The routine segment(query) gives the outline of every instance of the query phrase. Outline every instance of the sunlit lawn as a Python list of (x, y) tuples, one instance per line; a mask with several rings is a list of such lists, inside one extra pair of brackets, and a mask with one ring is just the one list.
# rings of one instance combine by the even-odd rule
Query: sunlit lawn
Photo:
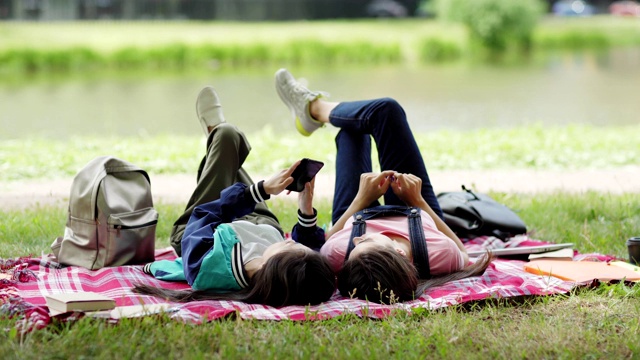
[[(348, 358), (636, 358), (640, 356), (640, 343), (636, 342), (640, 327), (640, 287), (619, 284), (581, 290), (564, 296), (509, 300), (494, 300), (436, 311), (421, 311), (408, 315), (400, 312), (385, 320), (368, 320), (349, 315), (323, 322), (250, 321), (231, 318), (195, 326), (161, 317), (123, 321), (117, 325), (85, 319), (79, 322), (51, 325), (43, 330), (22, 334), (16, 328), (18, 318), (0, 317), (0, 359), (24, 359), (40, 353), (45, 358), (231, 358)], [(538, 127), (416, 134), (421, 148), (430, 154), (431, 169), (515, 168), (572, 169), (632, 166), (640, 154), (637, 126), (609, 128), (570, 126), (543, 130)], [(534, 238), (555, 242), (574, 242), (581, 253), (597, 252), (625, 258), (625, 239), (640, 235), (640, 194), (611, 194), (590, 192), (578, 194), (492, 194), (495, 198), (516, 210), (527, 224)], [(94, 156), (108, 153), (125, 158), (153, 172), (162, 173), (192, 173), (203, 151), (203, 139), (159, 136), (150, 138), (79, 138), (66, 142), (38, 139), (0, 142), (0, 181), (54, 177), (69, 177)], [(50, 244), (64, 229), (66, 209), (61, 207), (39, 207), (18, 211), (0, 210), (0, 258), (48, 253)], [(248, 134), (257, 157), (249, 159), (250, 170), (266, 173), (301, 156), (322, 155), (329, 164), (334, 156), (332, 133), (326, 130), (309, 139), (293, 134), (276, 136), (261, 132)], [(183, 204), (159, 204), (158, 247), (166, 247), (172, 221), (183, 209)], [(271, 204), (286, 229), (296, 222), (296, 204), (279, 200)], [(321, 224), (329, 223), (330, 203), (326, 198), (318, 203)]]
[[(637, 165), (640, 157), (640, 126), (601, 127), (584, 125), (548, 127), (533, 125), (508, 129), (500, 128), (459, 131), (443, 130), (415, 134), (430, 171), (457, 169), (545, 169), (549, 170), (604, 169)], [(63, 140), (36, 138), (6, 140), (0, 141), (0, 181), (45, 178), (65, 178), (73, 176), (77, 171), (94, 157), (108, 154), (127, 160), (155, 174), (191, 174), (197, 166), (204, 152), (204, 137), (158, 135), (147, 137), (79, 137)], [(303, 157), (310, 157), (326, 162), (324, 173), (333, 171), (335, 158), (334, 129), (314, 133), (312, 137), (305, 138), (293, 132), (275, 134), (268, 128), (246, 134), (253, 148), (245, 166), (252, 174), (269, 174), (286, 166)]]
[[(632, 287), (620, 284), (580, 289), (570, 294), (546, 297), (492, 300), (434, 311), (417, 310), (412, 315), (399, 311), (386, 320), (360, 319), (352, 315), (317, 322), (253, 321), (231, 318), (198, 325), (185, 324), (165, 317), (125, 320), (115, 324), (85, 319), (78, 322), (51, 324), (45, 329), (23, 334), (17, 330), (18, 319), (0, 315), (0, 359), (21, 359), (37, 357), (56, 359), (77, 358), (105, 359), (205, 358), (380, 358), (421, 359), (428, 358), (529, 358), (639, 358), (640, 344), (637, 340), (640, 332), (640, 284)], [(624, 239), (640, 233), (640, 194), (617, 195), (594, 193), (568, 195), (558, 193), (536, 195), (492, 194), (499, 200), (517, 210), (536, 238), (557, 242), (572, 241), (580, 252), (596, 252), (625, 256)], [(65, 221), (65, 208), (44, 207), (19, 211), (0, 211), (0, 257), (46, 253), (53, 238), (62, 232)], [(157, 247), (167, 247), (171, 222), (183, 209), (180, 204), (157, 204), (160, 217)], [(273, 209), (280, 217), (285, 228), (296, 222), (295, 204), (281, 201), (272, 204)], [(330, 204), (325, 201), (318, 205), (322, 223), (327, 223)]]

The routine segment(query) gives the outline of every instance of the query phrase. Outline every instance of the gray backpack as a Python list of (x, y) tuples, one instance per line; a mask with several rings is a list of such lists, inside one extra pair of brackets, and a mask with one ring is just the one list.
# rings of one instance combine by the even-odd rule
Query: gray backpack
[(78, 172), (73, 181), (69, 201), (68, 218), (63, 236), (57, 238), (51, 246), (52, 251), (60, 264), (79, 266), (94, 270), (109, 266), (117, 266), (129, 264), (140, 264), (153, 261), (155, 248), (155, 233), (158, 215), (153, 206), (149, 176), (144, 170), (127, 162), (113, 157), (103, 156), (94, 159)]

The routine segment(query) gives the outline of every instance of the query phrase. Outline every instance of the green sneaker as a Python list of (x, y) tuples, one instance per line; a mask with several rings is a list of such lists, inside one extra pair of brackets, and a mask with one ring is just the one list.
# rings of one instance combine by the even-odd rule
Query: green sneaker
[(323, 92), (317, 92), (311, 91), (293, 77), (291, 73), (285, 69), (280, 69), (275, 73), (276, 89), (279, 96), (292, 113), (296, 128), (303, 136), (310, 136), (316, 130), (324, 126), (323, 123), (312, 118), (309, 109), (310, 102), (324, 96), (328, 96), (328, 94)]

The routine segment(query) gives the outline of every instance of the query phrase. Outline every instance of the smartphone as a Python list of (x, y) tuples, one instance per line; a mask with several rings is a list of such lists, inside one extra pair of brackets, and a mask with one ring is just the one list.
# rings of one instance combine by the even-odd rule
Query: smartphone
[(292, 176), (294, 179), (293, 183), (289, 185), (286, 189), (292, 191), (299, 192), (303, 191), (307, 182), (311, 181), (324, 165), (324, 163), (319, 161), (306, 158), (303, 158), (300, 163), (293, 172)]

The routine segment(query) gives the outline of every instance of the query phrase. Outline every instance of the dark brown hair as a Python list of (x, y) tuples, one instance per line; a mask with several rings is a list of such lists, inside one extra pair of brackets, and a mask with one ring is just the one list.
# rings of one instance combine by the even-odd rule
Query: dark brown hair
[(420, 281), (416, 268), (409, 260), (392, 249), (380, 248), (375, 251), (365, 252), (350, 257), (344, 264), (342, 269), (338, 275), (338, 288), (341, 294), (346, 297), (353, 297), (373, 302), (387, 304), (412, 300), (422, 295), (426, 289), (451, 281), (482, 274), (493, 258), (490, 253), (469, 266), (459, 271), (439, 277)]
[(248, 287), (235, 292), (223, 293), (213, 293), (209, 291), (197, 290), (171, 290), (140, 284), (134, 286), (133, 291), (137, 293), (156, 296), (170, 301), (185, 302), (200, 300), (236, 300), (248, 303), (268, 305), (278, 307), (292, 305), (314, 305), (329, 300), (335, 291), (335, 277), (330, 265), (326, 258), (318, 253), (301, 250), (283, 252), (276, 254), (267, 260), (251, 279)]

